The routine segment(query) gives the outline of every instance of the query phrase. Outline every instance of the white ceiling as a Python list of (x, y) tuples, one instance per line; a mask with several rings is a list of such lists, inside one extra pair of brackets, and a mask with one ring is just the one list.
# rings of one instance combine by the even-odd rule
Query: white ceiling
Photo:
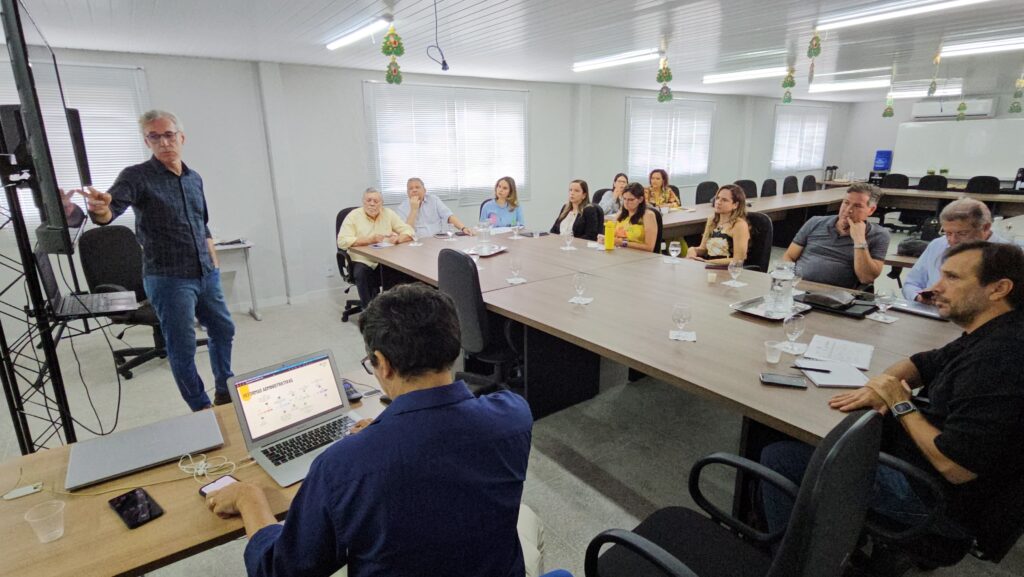
[[(795, 62), (797, 83), (793, 97), (837, 101), (884, 100), (886, 89), (807, 95), (807, 50), (816, 20), (893, 2), (874, 0), (438, 0), (438, 39), (451, 67), (448, 75), (575, 83), (656, 89), (657, 60), (579, 74), (569, 70), (573, 62), (666, 44), (673, 90), (781, 97), (780, 79), (702, 85), (702, 74), (786, 65), (788, 56)], [(373, 17), (392, 12), (407, 53), (399, 59), (403, 72), (440, 73), (440, 66), (427, 58), (426, 47), (434, 42), (434, 12), (432, 0), (21, 0), (52, 47), (280, 62), (379, 70), (383, 79), (387, 58), (380, 53), (381, 36), (330, 52), (324, 44)], [(994, 0), (984, 4), (822, 33), (823, 43), (815, 74), (896, 65), (896, 81), (930, 79), (934, 69), (932, 59), (943, 39), (1024, 36), (1024, 0)], [(967, 94), (1012, 93), (1013, 82), (1024, 70), (1024, 51), (943, 60), (939, 77), (964, 78)]]

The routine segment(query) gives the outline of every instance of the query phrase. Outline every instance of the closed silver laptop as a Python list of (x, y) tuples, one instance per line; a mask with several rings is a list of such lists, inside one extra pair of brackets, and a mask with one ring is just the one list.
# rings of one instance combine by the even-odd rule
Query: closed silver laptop
[(892, 305), (893, 310), (895, 310), (907, 313), (939, 320), (947, 320), (940, 315), (938, 310), (935, 306), (913, 301), (903, 300), (901, 299)]
[(324, 350), (231, 378), (228, 385), (243, 437), (250, 454), (282, 488), (304, 479), (314, 459), (335, 441), (346, 436), (359, 417), (350, 409), (334, 359), (330, 351)]

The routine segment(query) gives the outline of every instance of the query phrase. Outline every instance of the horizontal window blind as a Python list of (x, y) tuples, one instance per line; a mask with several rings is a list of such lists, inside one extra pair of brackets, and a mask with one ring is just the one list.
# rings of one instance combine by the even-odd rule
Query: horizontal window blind
[(627, 166), (630, 179), (646, 184), (649, 171), (659, 168), (666, 170), (673, 184), (694, 182), (707, 175), (709, 168), (712, 123), (715, 106), (711, 101), (677, 100), (661, 103), (654, 98), (638, 97), (627, 97)]
[[(140, 69), (78, 65), (60, 65), (59, 72), (67, 107), (79, 109), (93, 187), (105, 191), (111, 186), (122, 169), (145, 160), (149, 155), (138, 129), (137, 119), (145, 109), (145, 73)], [(33, 73), (58, 186), (65, 189), (80, 188), (81, 184), (55, 72), (51, 63), (33, 61)], [(0, 60), (0, 104), (20, 104), (9, 62)], [(23, 214), (29, 228), (33, 229), (42, 221), (28, 189), (18, 193)], [(134, 215), (129, 208), (116, 222), (134, 229)], [(85, 209), (85, 199), (77, 195), (74, 201)]]
[(829, 108), (786, 105), (777, 105), (774, 141), (771, 165), (772, 170), (777, 172), (790, 171), (813, 170), (823, 168), (830, 113)]
[(447, 201), (455, 201), (462, 205), (474, 205), (493, 196), (496, 180), (509, 175), (516, 181), (518, 198), (523, 201), (529, 198), (528, 165), (528, 91), (479, 89), (421, 85), (394, 85), (366, 82), (364, 86), (364, 112), (370, 160), (370, 178), (382, 192), (386, 204), (398, 204), (406, 195), (407, 180), (412, 177), (422, 178), (429, 192)]

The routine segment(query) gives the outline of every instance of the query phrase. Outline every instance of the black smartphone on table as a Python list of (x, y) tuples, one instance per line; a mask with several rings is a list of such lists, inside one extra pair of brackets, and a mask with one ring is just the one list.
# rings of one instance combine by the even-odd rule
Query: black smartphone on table
[(129, 529), (134, 529), (162, 515), (164, 511), (143, 488), (138, 488), (113, 498), (108, 501), (111, 507), (119, 516)]
[(765, 385), (792, 388), (804, 389), (808, 388), (807, 382), (804, 377), (797, 375), (790, 375), (767, 373), (760, 373), (760, 382)]
[(352, 403), (360, 401), (363, 397), (363, 394), (358, 391), (357, 390), (352, 382), (346, 379), (343, 379), (343, 385), (344, 391), (348, 401)]

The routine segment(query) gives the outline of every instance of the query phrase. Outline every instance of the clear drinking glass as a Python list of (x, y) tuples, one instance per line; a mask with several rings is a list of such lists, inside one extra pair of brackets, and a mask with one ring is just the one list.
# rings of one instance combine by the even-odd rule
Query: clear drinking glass
[(799, 290), (798, 285), (802, 280), (803, 277), (802, 272), (802, 267), (798, 263), (794, 263), (793, 269), (793, 273), (792, 286), (793, 290)]
[(571, 232), (567, 232), (562, 234), (563, 241), (565, 244), (565, 250), (571, 250), (573, 241), (574, 238)]
[(783, 323), (784, 329), (788, 342), (781, 347), (783, 351), (792, 354), (796, 354), (799, 349), (796, 344), (797, 339), (802, 335), (805, 329), (805, 317), (800, 314), (793, 314), (786, 318)]
[(737, 281), (743, 269), (743, 262), (738, 260), (731, 260), (728, 265), (728, 272), (732, 278), (733, 281)]
[(681, 252), (681, 245), (679, 241), (672, 241), (669, 245), (669, 253), (673, 261), (677, 260)]
[(419, 238), (417, 234), (417, 233), (414, 232), (411, 236), (412, 236), (412, 242), (408, 245), (414, 247), (422, 246), (423, 242), (419, 242)]
[(578, 273), (574, 275), (574, 286), (577, 298), (581, 298), (585, 292), (586, 288), (586, 276), (582, 273)]
[(875, 303), (879, 310), (882, 318), (887, 320), (891, 318), (886, 312), (894, 305), (896, 297), (893, 291), (887, 289), (876, 292), (875, 299)]
[(453, 241), (455, 234), (455, 226), (449, 222), (445, 227), (445, 233), (448, 237), (445, 241)]
[(511, 226), (512, 232), (511, 240), (519, 240), (519, 225), (513, 216), (513, 221)]
[(521, 259), (517, 256), (512, 256), (509, 263), (513, 279), (519, 279), (522, 267)]
[(782, 349), (779, 342), (775, 341), (765, 341), (764, 344), (765, 348), (766, 360), (769, 364), (776, 364), (781, 360)]
[(685, 330), (685, 326), (692, 318), (690, 305), (684, 304), (676, 304), (673, 306), (672, 319), (676, 326), (677, 330), (681, 331)]

